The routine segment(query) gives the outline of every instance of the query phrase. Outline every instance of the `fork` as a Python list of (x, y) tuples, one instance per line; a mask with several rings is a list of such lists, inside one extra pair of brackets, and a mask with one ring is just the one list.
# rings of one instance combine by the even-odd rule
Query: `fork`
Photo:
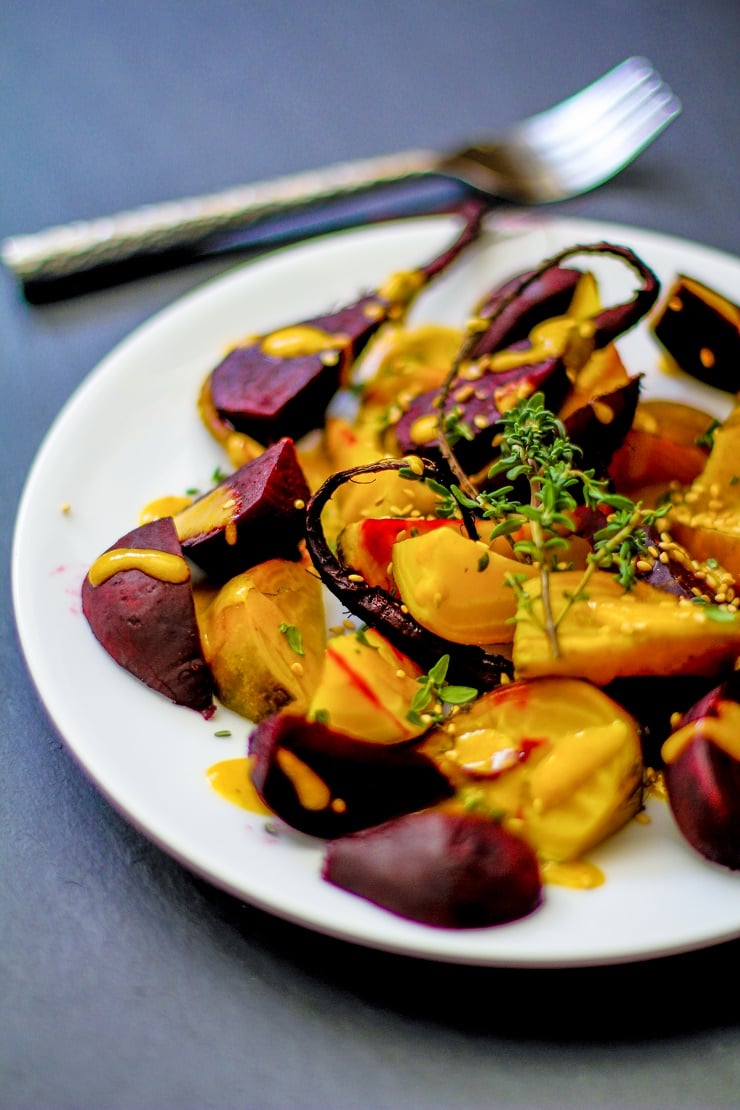
[[(559, 201), (584, 193), (611, 179), (649, 145), (680, 111), (679, 101), (646, 59), (632, 56), (568, 99), (507, 129), (495, 142), (484, 142), (451, 152), (415, 150), (326, 167), (208, 195), (145, 206), (110, 217), (50, 228), (38, 233), (8, 238), (0, 249), (2, 261), (29, 289), (57, 281), (146, 258), (157, 259), (193, 247), (199, 257), (216, 252), (219, 233), (257, 229), (265, 217), (368, 191), (379, 185), (443, 177), (490, 198), (534, 205)], [(314, 224), (303, 236), (337, 226), (336, 216), (323, 226)], [(362, 221), (351, 214), (338, 220), (343, 227)]]

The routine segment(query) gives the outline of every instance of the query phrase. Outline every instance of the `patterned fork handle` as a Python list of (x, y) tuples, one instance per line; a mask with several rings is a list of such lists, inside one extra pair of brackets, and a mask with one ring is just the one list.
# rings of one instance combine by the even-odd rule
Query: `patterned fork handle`
[(138, 254), (162, 252), (190, 245), (215, 232), (238, 228), (276, 212), (345, 195), (380, 184), (434, 171), (440, 164), (440, 154), (424, 150), (413, 150), (399, 154), (338, 164), (313, 171), (303, 172), (203, 196), (144, 206), (118, 215), (51, 228), (30, 235), (13, 237), (2, 243), (2, 261), (22, 281), (53, 279), (130, 259)]

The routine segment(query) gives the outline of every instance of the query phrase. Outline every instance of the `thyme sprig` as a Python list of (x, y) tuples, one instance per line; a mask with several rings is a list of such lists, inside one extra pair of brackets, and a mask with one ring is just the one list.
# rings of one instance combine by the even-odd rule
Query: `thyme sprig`
[[(635, 560), (647, 551), (649, 542), (645, 529), (655, 524), (668, 510), (668, 506), (650, 510), (611, 489), (607, 479), (597, 478), (594, 470), (580, 467), (581, 449), (569, 439), (563, 423), (546, 408), (543, 395), (538, 393), (523, 400), (501, 417), (500, 455), (488, 471), (489, 479), (505, 478), (507, 483), (487, 491), (469, 493), (452, 484), (441, 500), (441, 515), (449, 515), (454, 502), (476, 509), (481, 517), (494, 523), (488, 539), (508, 537), (514, 558), (538, 568), (543, 615), (542, 621), (535, 613), (526, 586), (527, 574), (511, 575), (508, 581), (524, 611), (538, 623), (548, 637), (555, 658), (560, 654), (557, 629), (574, 603), (587, 597), (587, 586), (596, 569), (612, 569), (623, 588), (630, 589), (636, 580)], [(600, 513), (606, 523), (595, 534), (581, 579), (556, 617), (552, 609), (551, 576), (567, 566), (562, 559), (568, 547), (568, 539), (576, 530), (573, 514), (580, 505)]]
[(466, 704), (478, 697), (478, 690), (471, 687), (446, 684), (446, 677), (450, 661), (449, 653), (441, 656), (427, 674), (420, 676), (417, 680), (420, 687), (413, 697), (407, 717), (410, 722), (418, 726), (433, 723), (442, 723), (446, 716), (446, 708)]

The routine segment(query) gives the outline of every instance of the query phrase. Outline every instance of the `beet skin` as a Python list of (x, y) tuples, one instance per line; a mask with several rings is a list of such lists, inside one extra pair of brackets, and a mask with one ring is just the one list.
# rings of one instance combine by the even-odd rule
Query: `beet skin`
[[(134, 568), (119, 571), (95, 587), (86, 575), (82, 588), (82, 608), (93, 633), (110, 656), (138, 679), (176, 703), (207, 713), (213, 710), (211, 677), (202, 654), (190, 579), (177, 583), (162, 581)], [(157, 550), (180, 556), (182, 552), (172, 518), (168, 517), (142, 525), (124, 536), (108, 550), (121, 549)]]
[(534, 911), (542, 901), (542, 889), (537, 857), (529, 845), (490, 820), (469, 813), (429, 812), (412, 814), (334, 841), (327, 846), (322, 875), (329, 882), (401, 916), (428, 925), (451, 928), (475, 928), (491, 926), (519, 919)]

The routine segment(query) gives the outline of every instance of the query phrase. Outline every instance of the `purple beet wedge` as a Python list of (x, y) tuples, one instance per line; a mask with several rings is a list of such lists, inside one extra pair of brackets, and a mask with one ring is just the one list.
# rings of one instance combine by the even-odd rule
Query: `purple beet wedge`
[(189, 570), (183, 555), (172, 518), (164, 518), (141, 526), (125, 535), (93, 564), (81, 587), (83, 611), (96, 638), (115, 661), (141, 681), (174, 702), (209, 715), (213, 710), (211, 677), (202, 653), (195, 613)]
[[(556, 411), (564, 400), (570, 385), (564, 361), (557, 356), (535, 363), (527, 362), (511, 370), (483, 375), (474, 382), (463, 376), (452, 383), (444, 408), (446, 415), (458, 414), (460, 423), (466, 427), (466, 434), (455, 443), (455, 455), (463, 470), (470, 475), (491, 463), (495, 456), (494, 438), (503, 412), (516, 404), (519, 399), (542, 391), (548, 408)], [(439, 461), (441, 457), (437, 428), (439, 390), (432, 390), (413, 398), (393, 430), (397, 452), (401, 455), (420, 454), (426, 459)]]
[(542, 902), (542, 887), (537, 857), (529, 845), (491, 821), (473, 814), (433, 811), (408, 815), (356, 834), (338, 839), (327, 845), (322, 876), (331, 883), (410, 920), (433, 926), (457, 929), (482, 928), (517, 920), (531, 914)]
[(295, 439), (323, 425), (327, 405), (345, 379), (350, 366), (384, 322), (401, 317), (421, 290), (437, 275), (449, 267), (462, 251), (478, 237), (486, 207), (481, 202), (472, 201), (461, 208), (465, 226), (452, 245), (424, 267), (405, 273), (393, 274), (382, 287), (337, 310), (254, 337), (242, 346), (235, 347), (211, 373), (207, 390), (218, 418), (231, 428), (268, 445), (286, 436)]
[[(567, 310), (579, 279), (579, 272), (560, 265), (565, 259), (582, 253), (613, 256), (637, 273), (642, 285), (630, 300), (598, 311), (579, 325), (581, 358), (584, 362), (593, 351), (601, 350), (637, 323), (649, 311), (658, 295), (659, 285), (654, 273), (628, 248), (602, 243), (569, 248), (537, 268), (507, 282), (490, 296), (480, 308), (475, 323), (456, 360), (453, 380), (414, 399), (393, 429), (399, 453), (418, 453), (435, 460), (441, 455), (437, 428), (441, 408), (446, 418), (455, 418), (464, 435), (455, 442), (455, 454), (462, 469), (470, 474), (488, 464), (495, 454), (493, 441), (502, 413), (536, 391), (543, 392), (548, 409), (558, 411), (571, 386), (566, 370), (566, 351), (552, 351), (544, 357), (527, 335), (536, 326)], [(608, 461), (626, 431), (626, 421), (634, 411), (640, 382), (636, 379), (618, 395), (599, 398), (601, 413), (613, 403), (615, 415), (621, 416), (606, 435), (592, 412), (579, 414), (582, 435), (600, 463), (601, 455)]]
[[(492, 321), (477, 338), (470, 354), (472, 359), (500, 350), (526, 339), (533, 328), (545, 320), (565, 314), (570, 305), (577, 286), (583, 275), (579, 269), (556, 266), (534, 278), (535, 271), (529, 271), (511, 279), (490, 293), (478, 307), (477, 312), (481, 319)], [(508, 299), (521, 285), (522, 280), (531, 277), (535, 279), (513, 300)]]
[(736, 671), (728, 681), (715, 688), (682, 717), (676, 729), (663, 746), (664, 781), (673, 816), (683, 836), (694, 849), (710, 861), (733, 870), (740, 870), (740, 675)]
[(600, 395), (570, 414), (563, 422), (569, 439), (581, 449), (582, 455), (581, 464), (584, 469), (592, 468), (599, 474), (605, 473), (614, 454), (622, 444), (633, 422), (639, 399), (641, 378), (635, 376), (615, 389)]
[(453, 795), (452, 786), (433, 761), (407, 744), (387, 745), (354, 739), (321, 723), (285, 713), (269, 718), (257, 726), (250, 737), (251, 779), (263, 802), (288, 825), (306, 834), (321, 837), (335, 837), (374, 825), (404, 813), (434, 804)]
[(655, 315), (652, 326), (654, 334), (676, 366), (698, 380), (735, 395), (740, 389), (740, 306), (717, 291), (686, 275), (679, 275), (674, 281)]
[(270, 447), (261, 455), (245, 464), (217, 486), (175, 517), (178, 535), (187, 556), (215, 582), (222, 582), (270, 558), (297, 558), (298, 546), (304, 534), (305, 506), (311, 494), (291, 440), (285, 439)]

